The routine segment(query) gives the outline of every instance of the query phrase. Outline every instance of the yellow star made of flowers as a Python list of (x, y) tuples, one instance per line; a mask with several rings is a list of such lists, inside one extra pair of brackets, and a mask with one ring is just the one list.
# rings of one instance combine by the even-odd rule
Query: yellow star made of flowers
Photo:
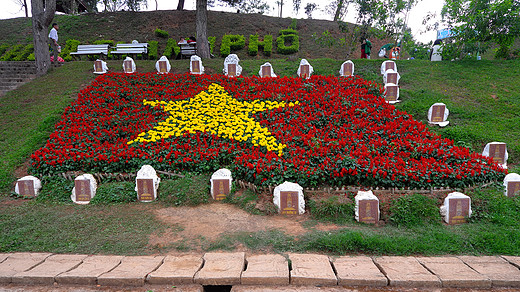
[(263, 127), (250, 116), (257, 112), (288, 106), (292, 107), (300, 102), (290, 103), (282, 102), (253, 100), (255, 101), (239, 101), (234, 98), (220, 85), (214, 83), (209, 86), (208, 91), (202, 91), (193, 98), (179, 101), (142, 101), (146, 105), (155, 106), (160, 105), (170, 116), (165, 121), (161, 122), (151, 130), (140, 133), (136, 139), (128, 142), (130, 144), (137, 142), (153, 142), (173, 136), (182, 136), (185, 132), (192, 133), (198, 131), (211, 133), (220, 137), (243, 141), (249, 141), (256, 146), (266, 147), (268, 151), (275, 151), (281, 156), (286, 145), (277, 142), (275, 137), (271, 134), (267, 128)]

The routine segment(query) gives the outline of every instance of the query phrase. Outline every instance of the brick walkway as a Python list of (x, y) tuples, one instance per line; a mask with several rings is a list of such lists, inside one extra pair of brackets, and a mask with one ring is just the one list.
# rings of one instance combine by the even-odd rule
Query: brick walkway
[[(87, 285), (84, 289), (110, 287), (141, 287), (147, 285), (172, 285), (184, 287), (184, 291), (202, 291), (202, 286), (215, 285), (236, 286), (236, 291), (247, 291), (240, 285), (272, 286), (270, 285), (285, 286), (287, 291), (302, 286), (338, 287), (343, 286), (422, 288), (472, 288), (485, 289), (505, 287), (520, 288), (520, 257), (506, 256), (483, 256), (411, 257), (383, 256), (379, 257), (351, 256), (332, 257), (314, 254), (298, 254), (290, 253), (284, 256), (276, 254), (258, 255), (248, 255), (242, 252), (234, 253), (207, 253), (203, 255), (189, 254), (177, 256), (131, 256), (67, 255), (44, 253), (18, 253), (0, 254), (0, 291), (15, 291), (4, 288), (19, 285), (36, 285), (55, 289), (63, 285)], [(254, 286), (248, 286), (250, 290), (255, 290)]]

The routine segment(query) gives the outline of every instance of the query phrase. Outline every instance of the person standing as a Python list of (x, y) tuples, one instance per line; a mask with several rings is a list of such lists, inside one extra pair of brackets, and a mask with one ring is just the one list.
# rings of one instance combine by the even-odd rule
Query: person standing
[(53, 51), (53, 58), (52, 63), (57, 64), (58, 62), (58, 46), (59, 48), (58, 41), (58, 28), (59, 28), (57, 23), (53, 23), (52, 25), (52, 29), (50, 31), (49, 36), (51, 47), (51, 48)]
[(430, 55), (430, 60), (433, 61), (441, 61), (442, 59), (442, 49), (441, 44), (442, 46), (442, 40), (438, 39), (434, 42)]
[(372, 46), (371, 42), (367, 39), (366, 38), (361, 46), (361, 58), (364, 59), (370, 59), (371, 50)]

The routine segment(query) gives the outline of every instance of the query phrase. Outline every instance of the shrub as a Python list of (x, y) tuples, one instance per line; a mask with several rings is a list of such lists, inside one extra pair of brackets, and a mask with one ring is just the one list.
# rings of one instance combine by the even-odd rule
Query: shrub
[(428, 224), (441, 224), (441, 220), (439, 208), (435, 200), (419, 194), (414, 194), (410, 195), (406, 195), (398, 198), (392, 201), (389, 210), (390, 214), (389, 218), (390, 222), (398, 226), (412, 227), (415, 226), (422, 226)]
[(135, 190), (135, 182), (113, 182), (109, 183), (100, 184), (97, 189), (95, 197), (91, 200), (91, 204), (102, 204), (125, 203), (137, 201), (137, 194)]
[(167, 57), (168, 58), (175, 58), (180, 51), (180, 47), (178, 46), (176, 41), (172, 38), (171, 38), (169, 39), (168, 39), (166, 47), (163, 53), (163, 55)]
[(298, 32), (294, 29), (288, 28), (290, 29), (283, 29), (279, 31), (279, 35), (298, 35)]
[(194, 206), (210, 202), (209, 201), (210, 196), (209, 183), (209, 176), (194, 176), (188, 175), (185, 177), (172, 180), (162, 180), (159, 189), (159, 200), (169, 206)]
[(156, 41), (149, 41), (148, 44), (149, 44), (148, 51), (148, 55), (149, 59), (154, 60), (158, 59), (158, 42)]
[(8, 50), (10, 46), (6, 44), (2, 44), (4, 45), (0, 45), (0, 56), (1, 56)]
[(214, 48), (215, 47), (216, 37), (208, 37), (208, 41), (210, 44), (210, 53), (213, 54)]
[(291, 20), (291, 24), (289, 25), (289, 29), (291, 29), (296, 30), (297, 26), (297, 19), (293, 18)]
[(336, 223), (342, 223), (346, 222), (351, 221), (354, 215), (354, 203), (343, 196), (334, 196), (324, 199), (312, 199), (308, 200), (308, 206), (311, 214), (315, 219), (319, 220), (330, 221)]
[(13, 46), (9, 49), (0, 57), (0, 61), (12, 61), (19, 53), (24, 47), (24, 45), (19, 44)]
[(29, 55), (33, 54), (34, 52), (34, 45), (32, 44), (28, 44), (30, 45), (27, 45), (19, 52), (17, 56), (16, 56), (11, 60), (16, 61), (26, 61)]
[(27, 61), (35, 61), (35, 57), (34, 52), (32, 53), (27, 57)]
[(221, 49), (220, 47), (221, 56), (225, 57), (229, 55), (232, 49), (233, 50), (239, 50), (245, 47), (245, 37), (242, 35), (225, 35), (222, 39)]
[[(282, 34), (277, 37), (276, 43), (277, 41), (277, 52), (280, 54), (284, 54), (286, 55), (295, 53), (299, 51), (299, 39), (298, 35), (294, 34)], [(287, 46), (285, 44), (287, 43), (291, 43), (291, 45)]]
[(66, 41), (66, 44), (64, 48), (62, 48), (62, 53), (61, 51), (60, 55), (65, 61), (72, 61), (72, 56), (69, 54), (72, 52), (76, 52), (79, 44), (80, 44), (80, 41), (72, 39), (70, 39)]
[(63, 202), (67, 202), (72, 203), (70, 196), (75, 183), (73, 182), (61, 177), (42, 177), (42, 188), (39, 194), (36, 199), (38, 201), (46, 201)]
[(259, 46), (263, 47), (264, 51), (265, 56), (270, 56), (272, 52), (272, 35), (268, 35), (264, 36), (264, 40), (263, 41), (259, 41), (259, 36), (257, 35), (250, 35), (249, 41), (248, 52), (250, 56), (256, 56), (258, 52), (258, 48)]
[(154, 33), (155, 33), (155, 37), (156, 35), (157, 37), (166, 39), (169, 38), (169, 34), (168, 32), (161, 29), (157, 28)]

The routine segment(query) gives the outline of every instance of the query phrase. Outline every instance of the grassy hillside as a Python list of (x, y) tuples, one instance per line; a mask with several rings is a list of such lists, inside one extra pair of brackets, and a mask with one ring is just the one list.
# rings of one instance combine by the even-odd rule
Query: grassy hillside
[[(60, 25), (59, 35), (61, 44), (68, 39), (75, 39), (84, 44), (93, 42), (97, 40), (112, 40), (116, 42), (129, 42), (135, 39), (141, 41), (159, 41), (159, 53), (163, 51), (167, 40), (159, 38), (154, 35), (155, 28), (159, 28), (168, 32), (170, 37), (177, 40), (181, 37), (196, 36), (196, 11), (151, 11), (149, 12), (125, 12), (86, 14), (77, 16), (57, 15), (54, 21)], [(247, 45), (250, 34), (256, 34), (263, 36), (269, 34), (273, 35), (274, 42), (280, 30), (285, 29), (291, 24), (291, 19), (266, 16), (257, 14), (243, 14), (209, 11), (208, 16), (208, 36), (216, 36), (216, 53), (220, 47), (222, 36), (226, 34), (240, 34), (245, 36)], [(337, 23), (331, 21), (319, 20), (297, 19), (297, 27), (300, 37), (300, 52), (290, 56), (295, 59), (300, 58), (332, 58), (341, 59), (347, 57), (345, 49), (337, 47), (329, 48), (323, 48), (317, 45), (311, 36), (314, 32), (319, 35), (326, 30), (330, 31), (334, 37), (338, 38), (342, 36)], [(32, 43), (32, 33), (31, 20), (27, 18), (15, 18), (17, 19), (0, 20), (0, 44), (27, 44)], [(236, 52), (240, 58), (252, 58), (247, 55), (247, 49)], [(372, 40), (375, 48), (382, 46), (387, 41), (377, 40)], [(352, 56), (360, 57), (359, 48), (356, 48)], [(275, 53), (274, 57), (282, 56)], [(264, 56), (258, 56), (259, 60)]]

